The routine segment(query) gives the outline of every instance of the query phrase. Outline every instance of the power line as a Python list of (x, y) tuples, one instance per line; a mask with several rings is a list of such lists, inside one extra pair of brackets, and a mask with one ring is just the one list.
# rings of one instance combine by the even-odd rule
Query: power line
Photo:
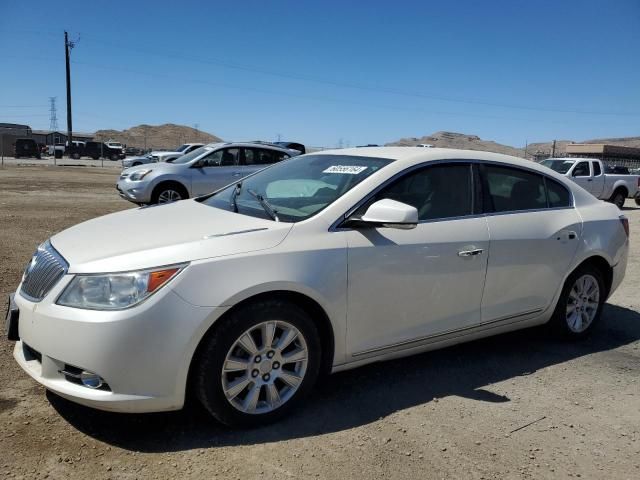
[(114, 43), (90, 36), (88, 40), (114, 47), (173, 59), (177, 59), (202, 64), (211, 64), (227, 68), (247, 71), (284, 78), (324, 84), (346, 88), (354, 89), (441, 101), (504, 108), (555, 113), (572, 113), (590, 115), (635, 116), (639, 117), (640, 113), (585, 110), (566, 108), (548, 108), (526, 105), (504, 103), (439, 95), (431, 93), (418, 92), (386, 87), (376, 87), (368, 85), (346, 82), (338, 82), (333, 80), (299, 74), (285, 73), (279, 70), (271, 70), (253, 66), (231, 62), (219, 59), (195, 57), (168, 52), (158, 52), (153, 50)]

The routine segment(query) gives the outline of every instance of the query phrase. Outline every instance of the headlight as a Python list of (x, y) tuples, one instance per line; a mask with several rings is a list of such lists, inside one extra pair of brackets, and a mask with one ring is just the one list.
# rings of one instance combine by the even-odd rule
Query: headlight
[(119, 310), (128, 308), (138, 304), (167, 284), (178, 273), (187, 265), (176, 265), (157, 269), (109, 274), (91, 274), (87, 275), (79, 274), (68, 285), (58, 299), (56, 303), (60, 305), (78, 308), (98, 310)]
[(146, 170), (142, 170), (136, 171), (130, 175), (129, 179), (133, 181), (137, 181), (141, 180), (148, 174), (153, 170), (149, 169), (144, 169)]

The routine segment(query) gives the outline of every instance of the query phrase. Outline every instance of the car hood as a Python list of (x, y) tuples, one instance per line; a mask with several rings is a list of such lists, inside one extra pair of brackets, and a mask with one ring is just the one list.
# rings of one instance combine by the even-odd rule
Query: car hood
[(69, 273), (91, 273), (124, 271), (148, 268), (222, 256), (238, 254), (273, 248), (283, 241), (294, 224), (276, 222), (235, 213), (208, 206), (194, 200), (186, 200), (164, 205), (126, 210), (101, 217), (79, 224), (55, 235), (50, 239), (53, 246), (69, 262)]
[(172, 173), (183, 171), (189, 168), (189, 164), (177, 164), (161, 162), (154, 162), (131, 167), (125, 169), (122, 173), (130, 174), (138, 170), (147, 170), (151, 169), (153, 172)]

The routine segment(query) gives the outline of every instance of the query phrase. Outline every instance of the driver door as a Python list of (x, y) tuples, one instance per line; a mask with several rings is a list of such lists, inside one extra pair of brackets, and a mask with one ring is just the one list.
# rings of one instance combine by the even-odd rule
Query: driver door
[(373, 201), (389, 198), (417, 207), (419, 217), (419, 224), (411, 230), (388, 228), (355, 228), (347, 232), (348, 249), (348, 317), (347, 342), (349, 353), (355, 357), (375, 355), (410, 348), (439, 335), (477, 325), (481, 320), (481, 302), (488, 260), (489, 233), (485, 217), (477, 214), (480, 202), (475, 201), (476, 194), (473, 179), (476, 175), (470, 163), (452, 163), (429, 166), (408, 173), (377, 194), (355, 213), (361, 215)]
[(242, 167), (239, 160), (240, 156), (240, 148), (224, 148), (212, 152), (198, 162), (198, 166), (191, 167), (191, 174), (192, 190), (193, 196), (200, 196), (210, 193), (235, 181), (240, 180), (243, 176)]

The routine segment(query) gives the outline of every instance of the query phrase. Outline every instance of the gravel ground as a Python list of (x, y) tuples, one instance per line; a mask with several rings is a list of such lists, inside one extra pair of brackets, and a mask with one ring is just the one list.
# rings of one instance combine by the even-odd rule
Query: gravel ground
[[(196, 404), (180, 412), (139, 415), (101, 413), (76, 405), (49, 393), (23, 373), (11, 358), (13, 344), (1, 337), (0, 343), (0, 478), (205, 478), (452, 478), (478, 479), (507, 478), (640, 478), (640, 315), (639, 274), (640, 210), (629, 200), (625, 212), (631, 220), (632, 251), (625, 281), (606, 306), (602, 320), (591, 338), (573, 345), (550, 340), (538, 329), (508, 334), (402, 360), (383, 363), (331, 376), (291, 418), (264, 429), (234, 431), (221, 427), (208, 418)], [(133, 206), (117, 197), (114, 187), (117, 173), (113, 168), (9, 167), (0, 170), (0, 308), (6, 308), (5, 296), (17, 286), (22, 270), (38, 244), (55, 232), (89, 218)]]

